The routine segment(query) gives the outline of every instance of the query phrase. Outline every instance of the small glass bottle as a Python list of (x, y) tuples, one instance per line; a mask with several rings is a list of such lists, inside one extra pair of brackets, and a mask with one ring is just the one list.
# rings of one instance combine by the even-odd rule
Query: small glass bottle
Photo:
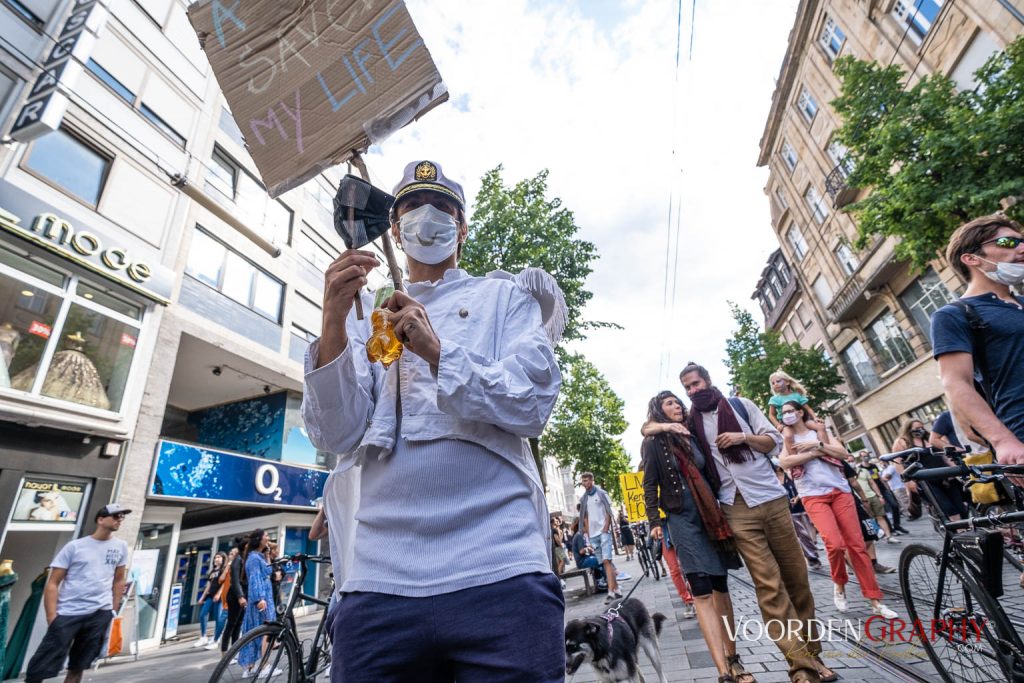
[(381, 307), (382, 303), (393, 294), (394, 288), (390, 286), (384, 286), (376, 291), (374, 309), (371, 315), (371, 333), (367, 340), (366, 345), (367, 356), (370, 362), (380, 362), (386, 368), (401, 356), (403, 349), (401, 342), (396, 337), (393, 326), (390, 321), (390, 311)]

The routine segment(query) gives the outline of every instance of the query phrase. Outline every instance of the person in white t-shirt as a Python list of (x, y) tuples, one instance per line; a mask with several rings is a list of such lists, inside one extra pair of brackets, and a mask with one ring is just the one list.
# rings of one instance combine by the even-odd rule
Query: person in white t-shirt
[(26, 669), (26, 683), (38, 683), (59, 674), (65, 659), (68, 658), (68, 670), (63, 683), (80, 683), (84, 670), (89, 669), (100, 653), (112, 618), (119, 612), (125, 585), (128, 548), (124, 541), (113, 537), (125, 516), (132, 511), (116, 503), (109, 503), (96, 514), (96, 529), (91, 535), (71, 541), (60, 550), (50, 566), (51, 571), (44, 591), (44, 607), (49, 627)]

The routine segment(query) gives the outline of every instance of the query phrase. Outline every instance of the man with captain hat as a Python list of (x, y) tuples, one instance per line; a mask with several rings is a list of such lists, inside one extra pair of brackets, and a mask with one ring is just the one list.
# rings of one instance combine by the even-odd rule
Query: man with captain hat
[(322, 336), (307, 351), (303, 414), (310, 437), (319, 449), (340, 454), (338, 467), (327, 482), (324, 495), (333, 561), (341, 597), (333, 622), (332, 681), (560, 681), (564, 680), (563, 598), (558, 578), (551, 573), (548, 515), (544, 493), (526, 438), (539, 436), (555, 404), (561, 381), (553, 349), (564, 323), (564, 301), (551, 277), (539, 270), (474, 278), (457, 266), (468, 231), (464, 190), (433, 160), (410, 162), (394, 191), (391, 234), (407, 256), (407, 292), (395, 292), (384, 304), (406, 351), (390, 368), (369, 361), (363, 347), (370, 327), (351, 314), (353, 298), (366, 283), (366, 274), (379, 263), (371, 251), (348, 250), (326, 272)]

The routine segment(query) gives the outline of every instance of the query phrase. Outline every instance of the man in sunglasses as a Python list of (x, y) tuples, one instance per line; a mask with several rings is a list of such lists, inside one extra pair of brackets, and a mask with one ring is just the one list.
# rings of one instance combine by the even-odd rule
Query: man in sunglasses
[(109, 503), (98, 512), (95, 519), (97, 527), (93, 534), (71, 541), (60, 550), (50, 566), (50, 574), (44, 590), (44, 607), (49, 627), (26, 669), (26, 683), (35, 683), (58, 675), (67, 657), (69, 666), (63, 683), (80, 683), (83, 674), (100, 654), (112, 619), (119, 610), (124, 591), (128, 548), (124, 541), (113, 537), (125, 516), (132, 511), (116, 503)]
[(976, 219), (958, 228), (951, 237), (946, 256), (951, 265), (969, 283), (964, 296), (938, 310), (932, 317), (933, 354), (939, 365), (940, 376), (954, 416), (964, 430), (972, 429), (991, 444), (1000, 464), (1024, 464), (1024, 362), (1024, 297), (1015, 294), (1024, 282), (1024, 227), (1000, 213)]

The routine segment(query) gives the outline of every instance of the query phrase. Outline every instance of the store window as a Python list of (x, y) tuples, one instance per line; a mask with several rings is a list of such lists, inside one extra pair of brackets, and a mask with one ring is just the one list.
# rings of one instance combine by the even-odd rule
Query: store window
[(34, 141), (23, 164), (26, 169), (49, 181), (70, 194), (93, 206), (97, 205), (112, 161), (66, 131), (61, 128)]
[(0, 386), (32, 394), (41, 395), (104, 410), (119, 412), (128, 383), (144, 309), (98, 284), (63, 274), (17, 253), (0, 248), (0, 377)]
[(931, 316), (940, 308), (953, 300), (955, 296), (941, 281), (937, 273), (930, 266), (924, 274), (908, 286), (899, 296), (900, 300), (910, 313), (918, 328), (925, 336), (931, 345)]
[(915, 361), (915, 356), (907, 340), (904, 332), (897, 322), (895, 317), (891, 311), (886, 310), (867, 326), (866, 332), (869, 342), (878, 358), (883, 371), (905, 366)]
[(239, 254), (231, 250), (198, 227), (194, 232), (186, 272), (190, 276), (216, 289), (230, 298), (276, 323), (280, 323), (284, 287), (283, 283), (257, 267)]
[(859, 395), (877, 388), (881, 382), (860, 340), (855, 340), (840, 352), (842, 361), (854, 390), (855, 394)]

